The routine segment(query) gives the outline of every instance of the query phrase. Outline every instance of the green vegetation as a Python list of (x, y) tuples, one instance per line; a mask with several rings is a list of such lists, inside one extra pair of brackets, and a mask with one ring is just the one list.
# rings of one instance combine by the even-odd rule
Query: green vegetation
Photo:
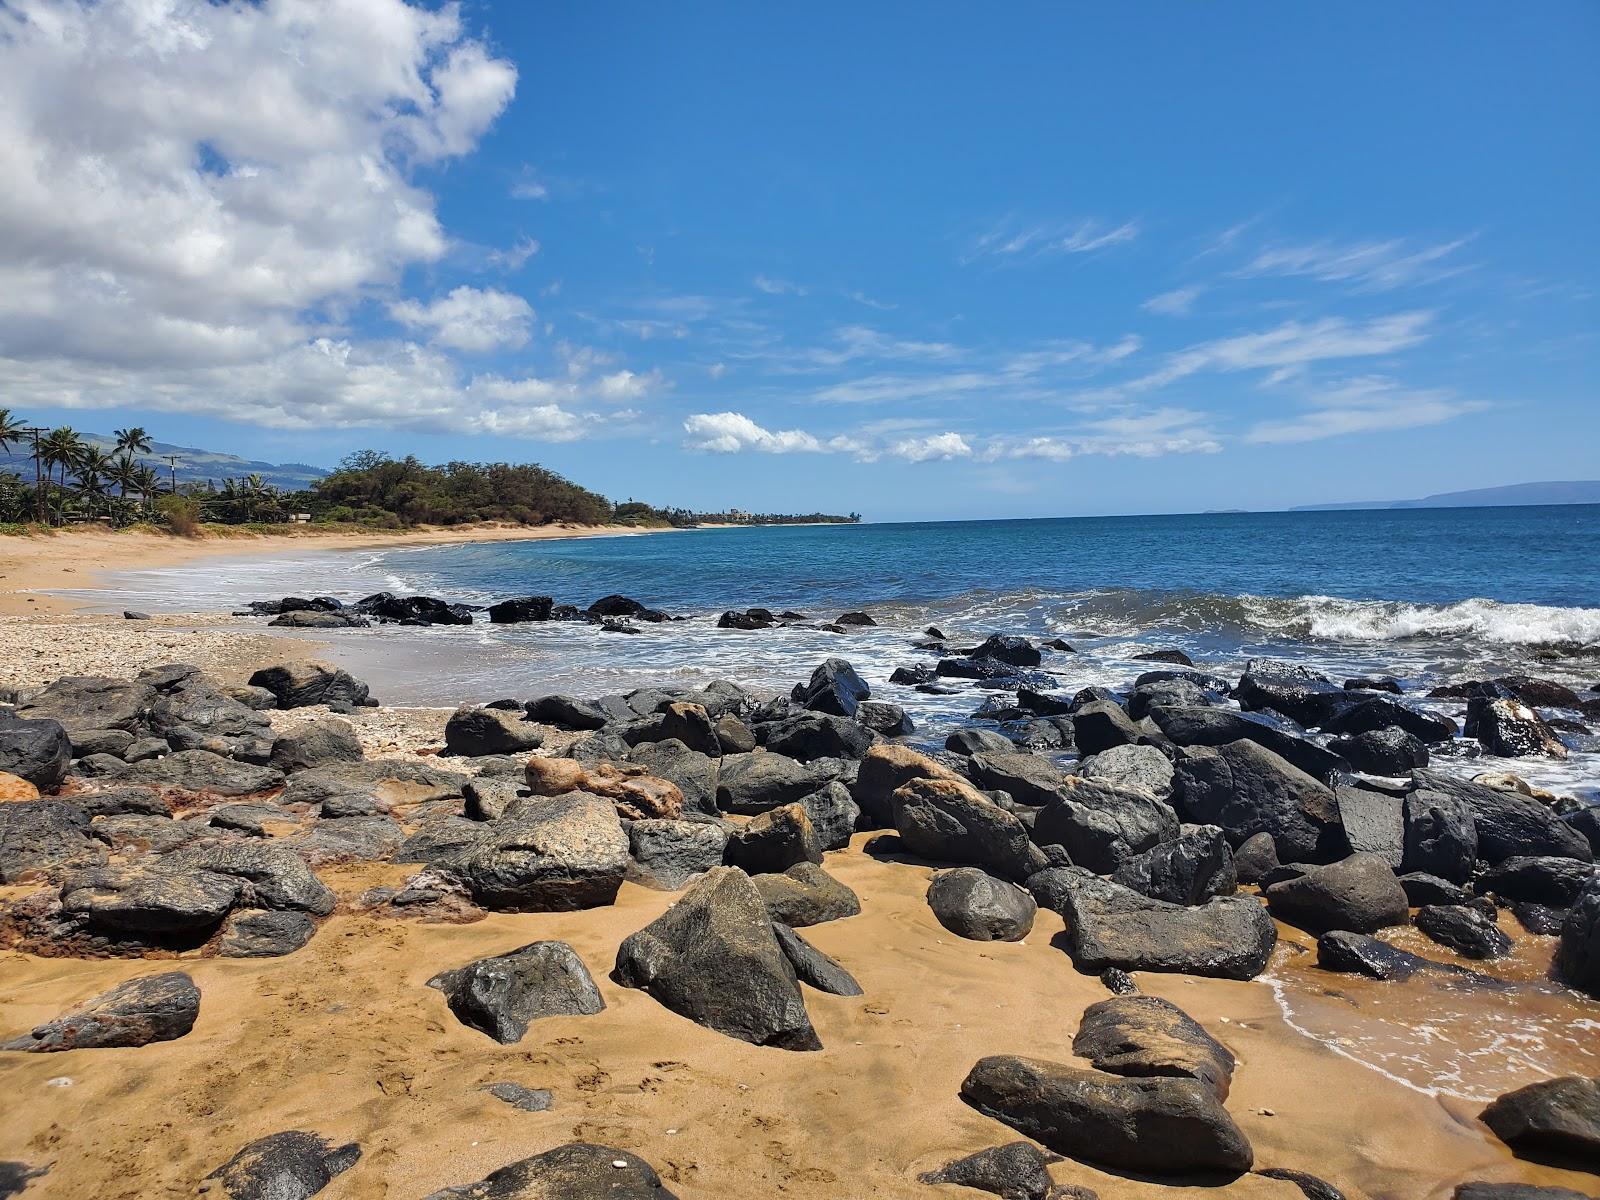
[(397, 460), (373, 450), (355, 453), (305, 491), (284, 492), (255, 475), (172, 487), (175, 470), (166, 476), (139, 455), (150, 453), (151, 438), (142, 427), (117, 430), (111, 452), (89, 444), (70, 427), (47, 430), (32, 427), (0, 407), (0, 452), (17, 446), (33, 460), (33, 479), (0, 469), (0, 528), (29, 524), (56, 526), (94, 522), (120, 528), (144, 522), (190, 537), (207, 524), (266, 527), (304, 518), (321, 525), (347, 524), (386, 529), (496, 522), (535, 526), (554, 523), (684, 528), (704, 524), (790, 524), (859, 522), (860, 515), (799, 514), (699, 513), (681, 508), (660, 508), (633, 499), (617, 504), (539, 465), (455, 462), (431, 467), (412, 457)]

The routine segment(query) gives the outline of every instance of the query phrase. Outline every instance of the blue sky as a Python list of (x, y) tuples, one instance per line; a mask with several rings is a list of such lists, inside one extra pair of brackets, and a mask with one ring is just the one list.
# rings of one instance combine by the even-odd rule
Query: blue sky
[(37, 420), (97, 430), (139, 421), (165, 440), (327, 466), (352, 449), (542, 462), (610, 495), (707, 508), (858, 510), (882, 520), (1272, 507), (1599, 474), (1600, 9), (1591, 4), (1007, 6), (1002, 17), (969, 5), (499, 4), (411, 7), (398, 0), (266, 0), (252, 7), (185, 0), (15, 0), (0, 7), (0, 174), (21, 181), (0, 199), (0, 401)]

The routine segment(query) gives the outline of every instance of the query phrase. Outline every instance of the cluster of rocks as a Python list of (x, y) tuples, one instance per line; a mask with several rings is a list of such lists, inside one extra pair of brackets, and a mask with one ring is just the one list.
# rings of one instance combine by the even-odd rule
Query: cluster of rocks
[[(299, 949), (336, 904), (314, 867), (336, 860), (388, 861), (418, 868), (403, 884), (369, 891), (358, 905), (381, 917), (464, 921), (486, 912), (569, 911), (613, 904), (624, 880), (683, 894), (658, 918), (620, 942), (609, 976), (683, 1017), (741, 1041), (798, 1052), (822, 1047), (806, 997), (863, 993), (852, 972), (808, 943), (796, 930), (860, 913), (861, 898), (827, 871), (825, 856), (870, 830), (869, 853), (934, 865), (927, 901), (939, 925), (965, 940), (1019, 941), (1043, 907), (1063, 917), (1065, 953), (1121, 993), (1083, 1013), (1069, 1064), (1001, 1054), (977, 1060), (960, 1089), (970, 1105), (1070, 1158), (1159, 1175), (1250, 1171), (1255, 1154), (1226, 1108), (1234, 1055), (1181, 1009), (1137, 992), (1128, 971), (1252, 979), (1267, 967), (1281, 921), (1317, 936), (1320, 966), (1385, 978), (1454, 967), (1395, 950), (1374, 935), (1407, 922), (1458, 956), (1485, 960), (1507, 952), (1499, 911), (1561, 939), (1556, 968), (1567, 983), (1600, 996), (1600, 833), (1593, 810), (1565, 812), (1505, 778), (1474, 782), (1428, 769), (1428, 753), (1458, 736), (1454, 720), (1409, 704), (1386, 679), (1334, 683), (1299, 667), (1255, 661), (1236, 682), (1195, 670), (1167, 654), (1127, 692), (1057, 693), (1043, 655), (1071, 650), (998, 635), (956, 652), (928, 631), (932, 668), (898, 684), (931, 688), (959, 678), (991, 692), (977, 718), (932, 754), (910, 748), (905, 711), (878, 698), (847, 660), (828, 658), (787, 695), (763, 699), (730, 682), (585, 698), (560, 695), (463, 707), (450, 716), (439, 760), (367, 760), (351, 726), (331, 716), (277, 737), (266, 714), (274, 708), (372, 703), (363, 684), (330, 668), (288, 662), (256, 674), (245, 689), (221, 690), (191, 666), (162, 667), (131, 680), (65, 679), (0, 710), (0, 785), (32, 790), (0, 805), (0, 882), (36, 878), (49, 885), (0, 912), (0, 940), (38, 953), (274, 955)], [(520, 1041), (535, 1020), (604, 1013), (591, 969), (567, 943), (543, 941), (441, 972), (430, 981), (455, 1019), (503, 1044)], [(188, 1032), (200, 995), (182, 973), (139, 978), (5, 1045), (24, 1050), (151, 1043)], [(667, 1195), (649, 1165), (619, 1151), (575, 1143), (436, 1196)], [(311, 1195), (359, 1158), (359, 1149), (295, 1130), (247, 1146), (206, 1181), (225, 1196), (265, 1196), (273, 1179)], [(1485, 1123), (1515, 1149), (1592, 1153), (1597, 1107), (1585, 1080), (1548, 1093), (1499, 1101)], [(951, 1164), (927, 1179), (1061, 1199), (1043, 1151), (1013, 1143)], [(1526, 698), (1467, 697), (1476, 736), (1553, 752), (1535, 733), (1553, 728)], [(424, 620), (426, 607), (390, 608), (374, 597), (361, 619)], [(517, 620), (562, 619), (549, 604), (531, 604)]]

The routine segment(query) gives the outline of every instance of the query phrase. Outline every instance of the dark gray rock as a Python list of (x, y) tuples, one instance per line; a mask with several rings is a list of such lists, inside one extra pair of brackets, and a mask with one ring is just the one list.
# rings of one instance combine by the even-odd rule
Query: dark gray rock
[(1299, 1189), (1305, 1200), (1346, 1200), (1344, 1193), (1319, 1177), (1302, 1171), (1285, 1168), (1258, 1168), (1254, 1173), (1264, 1177), (1292, 1183)]
[(336, 1147), (318, 1135), (302, 1131), (285, 1131), (250, 1142), (221, 1167), (206, 1176), (207, 1189), (231, 1200), (305, 1200), (323, 1190), (334, 1177), (347, 1170), (359, 1160), (362, 1150), (354, 1143)]
[(321, 663), (302, 661), (281, 663), (256, 671), (248, 681), (250, 686), (263, 688), (276, 696), (278, 708), (284, 709), (341, 702), (363, 707), (370, 702), (370, 688), (344, 671)]
[(723, 862), (728, 833), (721, 825), (709, 822), (676, 820), (638, 820), (630, 823), (628, 830), (630, 850), (633, 862), (627, 877), (648, 886), (668, 890), (678, 890), (695, 878)]
[(98, 754), (108, 754), (121, 758), (134, 740), (134, 734), (118, 729), (68, 731), (74, 757), (85, 757)]
[(872, 745), (875, 734), (852, 719), (815, 712), (808, 712), (760, 728), (759, 732), (769, 752), (788, 756), (805, 763), (820, 759), (861, 759)]
[(1274, 662), (1267, 660), (1251, 660), (1234, 691), (1234, 697), (1247, 712), (1268, 709), (1281, 714), (1307, 728), (1324, 727), (1335, 715), (1361, 702), (1316, 672), (1301, 665)]
[(284, 785), (284, 774), (273, 768), (241, 763), (203, 749), (192, 749), (130, 765), (121, 776), (124, 781), (192, 793), (219, 796), (243, 796), (269, 791)]
[(1415, 908), (1430, 905), (1463, 905), (1472, 901), (1472, 895), (1465, 888), (1438, 877), (1419, 872), (1411, 872), (1398, 877), (1407, 898), (1408, 904)]
[(1431, 940), (1452, 950), (1463, 957), (1480, 960), (1502, 958), (1511, 951), (1511, 939), (1501, 930), (1493, 917), (1476, 908), (1460, 905), (1426, 905), (1419, 908), (1415, 917), (1415, 926)]
[(509, 953), (475, 961), (464, 967), (440, 973), (428, 983), (443, 992), (453, 1013), (464, 1024), (481, 1031), (503, 1045), (520, 1041), (534, 1020), (552, 1016), (593, 1015), (606, 1007), (584, 963), (568, 943), (559, 941), (534, 942)]
[(200, 993), (189, 976), (180, 972), (169, 972), (130, 980), (77, 1006), (57, 1019), (37, 1027), (28, 1034), (0, 1044), (0, 1050), (48, 1052), (90, 1048), (135, 1047), (178, 1038), (190, 1032), (199, 1014)]
[(870, 689), (848, 661), (832, 656), (815, 668), (807, 684), (797, 685), (793, 690), (792, 699), (805, 708), (842, 717), (855, 717), (860, 703), (870, 697)]
[(1428, 746), (1418, 737), (1399, 728), (1390, 727), (1331, 740), (1327, 747), (1347, 760), (1357, 772), (1393, 778), (1408, 776), (1412, 769), (1429, 766)]
[(1326, 725), (1327, 732), (1352, 736), (1392, 729), (1398, 729), (1410, 734), (1424, 744), (1447, 742), (1456, 736), (1457, 726), (1452, 719), (1438, 714), (1420, 711), (1386, 697), (1358, 697), (1355, 704), (1344, 709)]
[[(1574, 858), (1588, 863), (1595, 856), (1586, 839), (1541, 803), (1519, 793), (1503, 790), (1436, 772), (1419, 770), (1413, 774), (1419, 790), (1430, 793), (1445, 793), (1465, 803), (1471, 813), (1477, 837), (1477, 857), (1492, 864), (1517, 856), (1543, 855)], [(1449, 879), (1456, 876), (1434, 871)]]
[(365, 756), (354, 727), (346, 721), (329, 718), (308, 723), (291, 733), (281, 736), (274, 742), (268, 764), (285, 773), (323, 766), (331, 763), (361, 761)]
[(333, 798), (362, 794), (373, 797), (380, 812), (394, 805), (420, 805), (438, 801), (453, 801), (460, 797), (469, 776), (420, 761), (403, 759), (373, 759), (359, 762), (338, 763), (304, 770), (290, 776), (278, 801), (282, 805), (324, 805)]
[(1380, 980), (1403, 980), (1433, 965), (1427, 960), (1387, 944), (1372, 936), (1344, 931), (1332, 931), (1318, 937), (1318, 967), (1329, 971), (1361, 975)]
[(1081, 755), (1090, 756), (1121, 746), (1138, 742), (1143, 735), (1138, 727), (1121, 707), (1114, 702), (1099, 701), (1079, 707), (1073, 714), (1074, 740)]
[(1096, 1069), (1112, 1074), (1134, 1077), (1162, 1076), (1194, 1079), (1209, 1089), (1219, 1101), (1227, 1099), (1235, 1063), (1234, 1055), (1178, 1006), (1155, 996), (1125, 995), (1094, 1003), (1083, 1012), (1073, 1043), (1073, 1055), (1091, 1062)]
[(171, 752), (173, 747), (163, 738), (146, 737), (134, 739), (120, 755), (126, 763), (135, 763), (163, 756)]
[(594, 731), (604, 727), (610, 718), (604, 709), (593, 701), (579, 699), (560, 694), (551, 694), (529, 702), (526, 712), (531, 720), (569, 731), (580, 730)]
[(157, 860), (151, 869), (168, 875), (191, 876), (217, 875), (236, 880), (240, 905), (284, 911), (299, 911), (322, 917), (332, 912), (337, 900), (333, 893), (318, 879), (301, 857), (286, 847), (252, 842), (203, 842), (184, 847)]
[(520, 769), (515, 775), (478, 776), (467, 781), (462, 788), (465, 813), (471, 820), (489, 822), (500, 820), (514, 802), (531, 794)]
[(464, 706), (455, 711), (448, 720), (445, 729), (446, 753), (465, 757), (525, 753), (543, 746), (543, 736), (538, 727), (522, 718), (521, 714), (495, 709)]
[(367, 618), (351, 613), (298, 610), (281, 614), (268, 622), (268, 626), (317, 629), (360, 628), (368, 627), (372, 624)]
[(1593, 1196), (1562, 1187), (1546, 1187), (1535, 1185), (1476, 1181), (1459, 1184), (1453, 1193), (1452, 1200), (1594, 1200)]
[(1137, 854), (1179, 836), (1179, 819), (1171, 807), (1143, 790), (1120, 788), (1098, 780), (1068, 777), (1063, 799), (1052, 802), (1038, 813), (1032, 828), (1032, 840), (1042, 847), (1061, 846), (1072, 862), (1099, 873), (1112, 873)]
[(554, 1097), (550, 1091), (542, 1089), (531, 1089), (513, 1082), (503, 1081), (483, 1086), (483, 1090), (519, 1110), (527, 1112), (540, 1112), (547, 1111), (554, 1106)]
[(621, 985), (643, 989), (670, 1010), (719, 1032), (747, 1042), (795, 1050), (820, 1049), (820, 1044), (805, 1008), (794, 967), (780, 945), (762, 897), (742, 870), (725, 866), (708, 872), (656, 921), (624, 940), (618, 952), (614, 977)]
[(1211, 1090), (1193, 1079), (1155, 1077), (1128, 1079), (1039, 1060), (995, 1055), (978, 1061), (961, 1086), (962, 1098), (979, 1111), (1009, 1125), (1051, 1149), (1077, 1159), (1156, 1175), (1187, 1174), (1199, 1171), (1244, 1172), (1252, 1166), (1253, 1154), (1248, 1142)]
[(0, 802), (0, 883), (13, 883), (33, 873), (49, 871), (71, 863), (104, 860), (104, 849), (91, 835), (90, 815), (76, 804), (54, 800)]
[(1533, 708), (1519, 700), (1479, 695), (1469, 699), (1465, 736), (1476, 738), (1488, 754), (1504, 757), (1542, 755), (1560, 758), (1567, 758), (1567, 750), (1553, 731)]
[(1239, 884), (1258, 884), (1280, 865), (1272, 835), (1268, 833), (1259, 833), (1245, 839), (1234, 852), (1234, 862)]
[(714, 726), (714, 730), (723, 753), (748, 753), (756, 748), (757, 742), (753, 732), (740, 717), (732, 713), (726, 713), (716, 719)]
[(720, 763), (716, 786), (717, 805), (721, 810), (741, 814), (754, 815), (782, 805), (799, 801), (838, 777), (839, 763), (829, 760), (803, 763), (785, 755), (764, 749), (747, 754), (724, 755)]
[(724, 854), (724, 861), (752, 875), (781, 872), (800, 862), (822, 863), (823, 847), (804, 807), (799, 804), (789, 804), (763, 813), (729, 833)]
[(1182, 810), (1192, 822), (1221, 826), (1237, 843), (1258, 833), (1271, 833), (1280, 860), (1329, 863), (1349, 850), (1333, 791), (1256, 742), (1240, 740), (1215, 749), (1193, 748), (1177, 764), (1177, 793)]
[(798, 802), (808, 815), (823, 850), (837, 850), (847, 846), (856, 829), (861, 813), (847, 786), (839, 782), (833, 782), (803, 798)]
[(1570, 910), (1553, 908), (1528, 902), (1512, 902), (1511, 911), (1525, 930), (1530, 933), (1541, 936), (1559, 936)]
[(116, 935), (205, 937), (214, 931), (239, 897), (241, 882), (235, 878), (208, 871), (177, 872), (141, 865), (94, 869), (69, 877), (60, 890), (63, 910), (68, 916), (81, 919), (93, 927)]
[(1536, 903), (1555, 908), (1570, 908), (1596, 876), (1595, 864), (1571, 858), (1546, 856), (1515, 856), (1503, 860), (1483, 872), (1473, 884), (1478, 894), (1491, 894), (1504, 901), (1520, 901)]
[(1536, 1155), (1554, 1155), (1578, 1160), (1592, 1168), (1600, 1167), (1600, 1079), (1577, 1076), (1566, 1076), (1536, 1082), (1500, 1096), (1482, 1111), (1481, 1119), (1500, 1139), (1517, 1152)]
[(1329, 783), (1349, 765), (1339, 755), (1303, 738), (1294, 736), (1271, 724), (1264, 717), (1213, 707), (1170, 708), (1154, 706), (1146, 713), (1165, 736), (1177, 745), (1221, 747), (1240, 740), (1255, 742), (1319, 781)]
[(1353, 852), (1374, 854), (1395, 870), (1400, 870), (1404, 859), (1405, 841), (1405, 819), (1402, 799), (1389, 793), (1364, 787), (1339, 786), (1334, 791), (1346, 838)]
[(315, 933), (316, 925), (306, 913), (295, 911), (244, 911), (232, 913), (225, 922), (221, 939), (218, 944), (219, 956), (233, 958), (263, 958), (284, 956), (304, 946)]
[(818, 864), (802, 861), (779, 873), (758, 874), (752, 877), (752, 882), (766, 906), (769, 916), (774, 922), (793, 927), (805, 927), (856, 915), (861, 911), (859, 898), (853, 890), (831, 876)]
[(145, 851), (162, 854), (208, 834), (208, 828), (193, 822), (179, 822), (169, 817), (138, 813), (128, 813), (95, 818), (92, 825), (92, 835), (114, 850), (122, 853)]
[(285, 844), (310, 861), (319, 863), (360, 861), (369, 862), (390, 860), (406, 840), (405, 830), (398, 822), (385, 815), (373, 814), (318, 820), (306, 831), (286, 840)]
[(0, 771), (15, 775), (46, 791), (54, 790), (66, 776), (72, 759), (72, 749), (67, 731), (59, 722), (52, 720), (19, 720), (0, 708)]
[(1404, 799), (1405, 843), (1402, 867), (1408, 873), (1422, 872), (1457, 883), (1463, 882), (1470, 876), (1477, 854), (1477, 830), (1472, 808), (1453, 792), (1423, 787), (1408, 793)]
[(485, 839), (486, 831), (482, 824), (462, 817), (447, 814), (424, 820), (395, 854), (392, 860), (397, 863), (417, 863), (437, 867), (448, 867), (464, 860)]
[(1054, 1184), (1048, 1171), (1049, 1163), (1061, 1161), (1060, 1156), (1042, 1152), (1030, 1142), (1019, 1141), (984, 1150), (953, 1162), (938, 1170), (919, 1174), (919, 1181), (930, 1184), (947, 1184), (991, 1193), (1005, 1200), (1066, 1200)]
[(447, 1188), (428, 1196), (424, 1200), (676, 1200), (647, 1162), (628, 1152), (607, 1146), (584, 1143), (570, 1143), (498, 1169), (476, 1183)]
[(903, 737), (915, 732), (915, 723), (900, 705), (877, 701), (861, 701), (856, 713), (856, 720), (864, 727), (884, 737)]
[(1299, 877), (1270, 885), (1265, 893), (1273, 917), (1316, 934), (1337, 930), (1366, 933), (1408, 921), (1408, 907), (1405, 894), (1389, 865), (1372, 854), (1355, 854), (1335, 864), (1312, 868)]
[(956, 730), (946, 737), (945, 750), (964, 756), (971, 756), (982, 753), (1005, 754), (1014, 752), (1015, 747), (1011, 741), (1002, 735), (986, 729), (970, 727)]
[(487, 612), (490, 623), (506, 624), (549, 621), (554, 604), (553, 597), (530, 595), (505, 600), (489, 606)]
[(31, 1182), (48, 1174), (49, 1167), (32, 1168), (25, 1162), (6, 1160), (0, 1162), (0, 1200), (8, 1200), (21, 1194)]
[(1248, 897), (1216, 898), (1201, 906), (1180, 906), (1152, 899), (1074, 867), (1060, 867), (1042, 871), (1028, 880), (1029, 889), (1040, 903), (1060, 913), (1066, 921), (1065, 946), (1079, 970), (1096, 974), (1110, 967), (1251, 980), (1264, 969), (1277, 939), (1276, 926), (1258, 901)]
[(845, 996), (858, 996), (863, 994), (861, 987), (852, 975), (835, 960), (813, 947), (790, 926), (774, 921), (773, 929), (780, 945), (802, 983), (830, 994)]
[(985, 752), (973, 755), (968, 768), (973, 781), (981, 788), (1008, 792), (1019, 804), (1031, 807), (1041, 807), (1071, 797), (1069, 778), (1057, 765), (1046, 758), (1008, 747), (1004, 752)]
[(1028, 830), (1015, 815), (994, 804), (971, 786), (954, 778), (912, 779), (892, 794), (893, 824), (910, 853), (938, 861), (981, 866), (1006, 879), (1019, 881), (1028, 877), (1032, 863)]
[(1556, 975), (1570, 986), (1600, 999), (1600, 878), (1596, 878), (1589, 885), (1568, 914), (1562, 928), (1555, 961)]
[(1078, 775), (1123, 788), (1137, 788), (1148, 792), (1158, 799), (1167, 799), (1173, 791), (1175, 773), (1171, 760), (1155, 746), (1129, 744), (1115, 747), (1082, 759), (1077, 768)]
[(1122, 862), (1111, 875), (1113, 882), (1152, 898), (1180, 905), (1197, 905), (1217, 896), (1232, 895), (1237, 889), (1238, 880), (1233, 855), (1223, 831), (1218, 826), (1183, 826), (1176, 838), (1158, 844)]
[(1028, 893), (1014, 884), (997, 879), (978, 869), (965, 867), (935, 872), (927, 894), (928, 904), (942, 926), (961, 937), (978, 941), (1020, 941), (1031, 931), (1037, 909), (1036, 903)]
[(564, 796), (535, 799), (492, 825), (447, 869), (463, 882), (478, 905), (500, 911), (564, 911), (612, 904), (629, 865), (628, 842), (610, 800), (576, 791)]
[(17, 716), (24, 720), (56, 720), (71, 733), (88, 730), (118, 729), (134, 734), (140, 733), (156, 699), (156, 689), (148, 684), (93, 676), (61, 678), (32, 695), (17, 710)]

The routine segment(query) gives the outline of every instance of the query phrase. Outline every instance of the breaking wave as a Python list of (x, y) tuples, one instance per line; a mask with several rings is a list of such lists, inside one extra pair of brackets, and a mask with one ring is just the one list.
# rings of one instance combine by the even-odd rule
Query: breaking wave
[(1379, 642), (1427, 639), (1507, 646), (1560, 648), (1572, 652), (1600, 652), (1600, 608), (1559, 607), (1476, 599), (1444, 604), (1346, 599), (1321, 595), (1282, 598), (1204, 593), (1157, 593), (1129, 590), (1109, 590), (1062, 598), (1048, 607), (1050, 623), (1066, 633), (1124, 635), (1155, 629), (1194, 632), (1239, 632), (1328, 641)]

